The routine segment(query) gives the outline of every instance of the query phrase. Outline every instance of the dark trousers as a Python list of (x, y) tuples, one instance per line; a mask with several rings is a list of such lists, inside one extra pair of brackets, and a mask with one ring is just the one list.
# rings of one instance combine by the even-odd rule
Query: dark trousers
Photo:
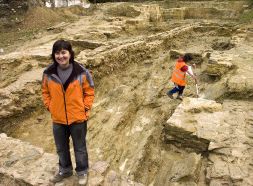
[(63, 173), (71, 172), (73, 170), (70, 153), (69, 138), (71, 136), (73, 143), (75, 156), (76, 164), (76, 169), (75, 169), (78, 175), (83, 175), (81, 174), (87, 173), (89, 165), (88, 164), (88, 156), (86, 144), (87, 122), (86, 122), (81, 123), (68, 125), (65, 125), (53, 123), (53, 131), (57, 152), (57, 153), (59, 157), (59, 171)]
[(184, 90), (185, 86), (182, 86), (175, 84), (175, 87), (166, 93), (169, 94), (173, 94), (177, 92), (178, 92), (178, 95), (182, 95)]

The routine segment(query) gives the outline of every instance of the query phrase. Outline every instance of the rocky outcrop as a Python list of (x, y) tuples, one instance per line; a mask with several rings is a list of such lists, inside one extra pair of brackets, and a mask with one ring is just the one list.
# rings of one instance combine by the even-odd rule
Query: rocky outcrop
[(202, 8), (215, 7), (219, 9), (230, 9), (235, 10), (240, 12), (241, 11), (245, 8), (245, 5), (248, 5), (247, 2), (238, 0), (239, 1), (228, 2), (230, 1), (219, 1), (221, 2), (213, 1), (205, 1), (207, 0), (199, 1), (178, 1), (172, 0), (170, 4), (169, 2), (167, 5), (168, 8), (183, 7), (188, 7), (193, 8), (200, 7)]
[(251, 148), (253, 143), (252, 136), (252, 120), (253, 108), (249, 103), (242, 101), (238, 101), (226, 100), (222, 105), (210, 100), (189, 98), (185, 98), (183, 102), (178, 107), (175, 112), (165, 125), (164, 135), (166, 143), (174, 144), (180, 147), (187, 148), (191, 151), (204, 153), (208, 153), (208, 162), (206, 178), (210, 185), (234, 184), (239, 185), (252, 185), (253, 175), (251, 171), (253, 167), (252, 166)]
[(138, 38), (138, 40), (132, 40), (118, 46), (107, 46), (101, 47), (97, 50), (91, 51), (90, 53), (84, 52), (86, 51), (80, 53), (77, 59), (84, 62), (86, 66), (90, 66), (90, 67), (94, 68), (97, 75), (101, 74), (108, 74), (112, 72), (117, 69), (121, 68), (126, 65), (132, 63), (137, 63), (143, 60), (148, 59), (153, 53), (153, 55), (167, 47), (166, 44), (171, 37), (175, 37), (183, 33), (187, 33), (195, 27), (192, 25), (189, 26), (184, 26), (179, 29), (172, 30), (170, 31), (152, 35), (148, 37), (142, 38)]
[(137, 7), (133, 6), (132, 6), (126, 3), (121, 3), (117, 4), (111, 4), (111, 7), (107, 9), (106, 14), (107, 12), (107, 15), (115, 16), (117, 17), (122, 16), (129, 17), (133, 18), (139, 16), (141, 13), (141, 11), (135, 8)]
[[(1, 144), (1, 154), (0, 165), (1, 163), (0, 173), (3, 179), (1, 179), (0, 183), (3, 184), (9, 180), (18, 185), (23, 185), (20, 183), (25, 183), (25, 185), (40, 185), (38, 184), (47, 185), (48, 183), (49, 177), (53, 175), (56, 170), (57, 164), (57, 157), (54, 155), (46, 153), (40, 148), (35, 147), (19, 140), (10, 138), (9, 138), (4, 133), (0, 134)], [(35, 170), (37, 171), (30, 171)]]
[(242, 70), (238, 70), (242, 73), (231, 77), (228, 81), (227, 83), (228, 89), (228, 94), (232, 96), (233, 97), (248, 98), (253, 96), (253, 79), (252, 74), (250, 74)]
[(209, 1), (166, 1), (168, 2), (164, 4), (167, 8), (168, 9), (164, 9), (163, 14), (165, 19), (210, 19), (208, 20), (215, 19), (229, 19), (238, 17), (241, 12), (246, 8), (248, 7), (248, 6), (247, 2), (241, 1), (237, 1), (229, 2), (225, 1), (221, 2)]
[(168, 9), (164, 11), (164, 15), (165, 19), (196, 19), (200, 18), (207, 19), (218, 19), (222, 18), (223, 19), (234, 18), (237, 16), (238, 16), (236, 11), (232, 10), (220, 10), (216, 8), (195, 8), (184, 7), (180, 8), (174, 8)]
[[(0, 65), (2, 70), (2, 81), (0, 85), (3, 87), (0, 91), (1, 100), (0, 103), (0, 114), (1, 118), (9, 118), (16, 114), (24, 112), (29, 112), (30, 109), (41, 105), (40, 90), (40, 86), (43, 69), (41, 68), (47, 64), (43, 61), (50, 60), (50, 55), (52, 42), (49, 42), (43, 45), (29, 49), (26, 51), (15, 52), (7, 55), (2, 55), (0, 59), (3, 63)], [(194, 27), (190, 26), (184, 26), (179, 30), (177, 29), (159, 34), (152, 35), (147, 38), (143, 38), (111, 45), (85, 41), (86, 40), (69, 40), (81, 48), (93, 48), (94, 50), (88, 53), (85, 51), (80, 53), (76, 59), (86, 65), (86, 66), (94, 69), (95, 78), (101, 77), (127, 65), (133, 63), (137, 63), (150, 57), (151, 55), (156, 53), (165, 48), (165, 41), (171, 37), (174, 36), (189, 32)], [(11, 66), (16, 67), (14, 71), (10, 71), (7, 66), (10, 68)], [(26, 69), (27, 73), (20, 74)]]
[(42, 69), (38, 69), (31, 72), (28, 72), (21, 75), (20, 76), (17, 80), (8, 86), (0, 90), (0, 95), (1, 99), (0, 104), (0, 116), (1, 120), (11, 117), (11, 116), (23, 113), (28, 113), (30, 109), (34, 109), (34, 108), (42, 105), (37, 102), (42, 98), (40, 98), (40, 94)]
[[(206, 59), (204, 64), (202, 73), (207, 75), (214, 79), (218, 83), (210, 85), (207, 85), (207, 87), (210, 86), (210, 89), (207, 88), (206, 94), (212, 99), (212, 94), (216, 96), (213, 97), (222, 97), (227, 96), (235, 98), (241, 98), (245, 99), (252, 97), (252, 93), (253, 87), (252, 81), (253, 77), (252, 74), (251, 59), (247, 56), (250, 56), (250, 51), (253, 49), (251, 45), (244, 46), (244, 49), (241, 50), (240, 43), (247, 41), (247, 36), (246, 31), (244, 32), (240, 31), (240, 34), (233, 37), (232, 43), (236, 44), (234, 48), (232, 48), (226, 52), (222, 51), (214, 51), (210, 52), (210, 56)], [(244, 55), (245, 57), (243, 60), (240, 55)], [(214, 92), (211, 90), (217, 90)], [(236, 53), (241, 53), (239, 55)]]
[(214, 137), (214, 134), (209, 131), (212, 127), (214, 132), (219, 131), (214, 129), (216, 126), (211, 123), (209, 124), (204, 121), (201, 122), (198, 113), (205, 112), (207, 120), (215, 114), (213, 113), (217, 113), (223, 109), (221, 105), (215, 102), (210, 100), (198, 99), (185, 98), (185, 99), (177, 108), (171, 118), (167, 121), (165, 134), (165, 142), (170, 143), (177, 145), (183, 146), (185, 148), (191, 148), (195, 151), (203, 153), (207, 151), (211, 140), (210, 138)]
[[(15, 139), (9, 137), (8, 138), (6, 134), (2, 133), (0, 135), (1, 144), (0, 149), (0, 166), (0, 185), (5, 185), (9, 184), (16, 185), (52, 185), (49, 180), (57, 171), (58, 167), (57, 163), (58, 159), (56, 155), (45, 153), (42, 148), (35, 147), (25, 142)], [(99, 161), (95, 163), (91, 163), (89, 174), (89, 180), (88, 182), (90, 186), (102, 185), (108, 186), (116, 184), (130, 186), (130, 185), (139, 186), (143, 186), (142, 184), (131, 181), (127, 177), (123, 177), (118, 173), (114, 171), (109, 169), (110, 165), (104, 161)], [(58, 184), (71, 185), (75, 184), (77, 180), (76, 176), (72, 176), (72, 177)]]
[[(33, 157), (39, 159), (46, 152), (54, 152), (53, 138), (51, 132), (51, 118), (49, 113), (42, 109), (40, 87), (43, 68), (49, 64), (52, 44), (57, 38), (64, 38), (72, 41), (76, 55), (76, 60), (90, 68), (93, 72), (96, 88), (96, 97), (89, 121), (87, 139), (91, 165), (89, 181), (91, 185), (139, 185), (129, 180), (134, 180), (145, 185), (160, 185), (164, 186), (189, 185), (250, 185), (252, 179), (251, 170), (252, 122), (251, 114), (252, 108), (250, 100), (244, 102), (231, 100), (225, 101), (223, 105), (210, 100), (200, 99), (187, 99), (195, 96), (195, 84), (189, 80), (184, 93), (186, 98), (180, 106), (181, 101), (169, 99), (165, 92), (173, 86), (170, 82), (170, 77), (176, 58), (180, 55), (188, 52), (194, 55), (194, 60), (198, 65), (196, 72), (199, 78), (199, 85), (201, 96), (211, 99), (222, 98), (221, 103), (228, 94), (235, 95), (252, 95), (251, 76), (252, 65), (251, 61), (252, 43), (248, 42), (250, 34), (241, 29), (240, 35), (235, 35), (230, 26), (219, 23), (204, 21), (200, 22), (189, 20), (179, 21), (171, 20), (165, 23), (162, 8), (156, 4), (150, 3), (146, 5), (134, 3), (117, 3), (123, 12), (103, 14), (112, 4), (101, 4), (96, 6), (96, 12), (91, 16), (83, 16), (79, 21), (71, 23), (64, 23), (50, 27), (42, 38), (38, 37), (30, 41), (13, 53), (0, 56), (1, 79), (0, 86), (0, 111), (1, 129), (13, 136), (30, 142), (44, 148), (43, 153)], [(12, 146), (13, 139), (6, 137), (0, 139), (4, 143), (3, 156), (4, 172), (0, 174), (0, 179), (6, 180), (3, 184), (9, 182), (17, 185), (30, 184), (31, 178), (21, 172), (22, 180), (17, 178), (13, 181), (12, 168), (26, 170), (22, 161), (30, 154), (23, 149), (29, 149), (21, 142)], [(223, 42), (223, 38), (232, 38), (231, 43), (235, 44), (232, 49)], [(72, 185), (77, 181), (75, 176), (63, 184)], [(209, 79), (205, 81), (205, 75), (219, 77), (214, 82)], [(21, 157), (15, 152), (8, 154), (11, 149), (17, 149), (18, 153), (25, 152)], [(210, 64), (208, 73), (203, 73), (204, 67)], [(43, 181), (40, 175), (36, 173), (39, 179)], [(135, 12), (132, 17), (128, 12)], [(15, 154), (14, 158), (9, 154)], [(30, 170), (36, 170), (35, 166)], [(215, 47), (212, 45), (215, 40)]]
[(231, 43), (231, 40), (226, 38), (226, 39), (215, 40), (212, 45), (212, 49), (217, 50), (228, 50), (234, 47), (236, 45), (233, 43)]
[(206, 65), (206, 68), (204, 72), (202, 73), (205, 73), (210, 76), (217, 77), (220, 79), (223, 76), (230, 71), (236, 68), (236, 67), (231, 61), (231, 59), (228, 59), (221, 56), (217, 58), (217, 55), (216, 58), (211, 56), (208, 61)]

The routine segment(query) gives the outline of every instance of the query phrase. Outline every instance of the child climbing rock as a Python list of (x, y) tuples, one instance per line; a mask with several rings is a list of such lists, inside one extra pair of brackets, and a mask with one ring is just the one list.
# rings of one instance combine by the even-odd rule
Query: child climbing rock
[(195, 81), (196, 85), (197, 84), (197, 80), (195, 75), (192, 72), (187, 64), (188, 62), (192, 60), (192, 56), (188, 53), (187, 53), (182, 57), (181, 57), (177, 60), (172, 74), (172, 78), (171, 79), (175, 86), (174, 88), (167, 92), (167, 95), (172, 99), (174, 98), (173, 95), (174, 94), (178, 92), (177, 99), (183, 100), (183, 92), (185, 88), (186, 84), (186, 73), (190, 75)]

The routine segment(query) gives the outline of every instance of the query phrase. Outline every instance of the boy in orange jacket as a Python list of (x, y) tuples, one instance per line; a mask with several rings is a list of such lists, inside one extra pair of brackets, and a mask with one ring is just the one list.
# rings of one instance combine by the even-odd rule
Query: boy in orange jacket
[(188, 53), (187, 53), (182, 57), (180, 57), (177, 61), (175, 65), (175, 67), (172, 74), (172, 78), (171, 79), (175, 86), (174, 88), (167, 92), (167, 94), (171, 99), (175, 98), (173, 96), (173, 94), (178, 92), (177, 100), (178, 99), (183, 100), (183, 92), (185, 88), (186, 82), (186, 73), (190, 75), (195, 81), (197, 84), (197, 81), (196, 76), (188, 71), (189, 69), (188, 65), (186, 63), (192, 60), (192, 56)]

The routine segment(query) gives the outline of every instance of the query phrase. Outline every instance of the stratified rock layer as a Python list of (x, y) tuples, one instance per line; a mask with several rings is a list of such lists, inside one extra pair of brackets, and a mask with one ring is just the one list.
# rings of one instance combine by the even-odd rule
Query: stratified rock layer
[(167, 121), (165, 129), (165, 141), (168, 143), (172, 143), (178, 146), (182, 146), (198, 152), (208, 152), (207, 181), (209, 181), (211, 185), (220, 185), (224, 184), (233, 185), (253, 185), (253, 175), (252, 171), (253, 167), (252, 163), (253, 159), (251, 155), (253, 151), (252, 150), (253, 140), (252, 136), (253, 132), (253, 107), (249, 102), (241, 101), (225, 100), (223, 104), (217, 103), (214, 101), (202, 99), (190, 98), (185, 98), (183, 102), (178, 106), (171, 118)]
[[(45, 185), (43, 186), (53, 185), (49, 180), (57, 171), (57, 164), (58, 160), (57, 156), (52, 154), (46, 153), (40, 148), (31, 145), (25, 142), (15, 139), (9, 137), (5, 134), (1, 132), (0, 137), (1, 142), (0, 149), (0, 185)], [(94, 186), (103, 184), (105, 185), (122, 184), (126, 185), (143, 186), (143, 185), (132, 181), (125, 177), (121, 177), (121, 175), (111, 169), (108, 173), (109, 164), (104, 161), (99, 161), (90, 165), (89, 176), (89, 185)], [(56, 185), (72, 185), (77, 184), (77, 177), (73, 176), (59, 183)]]

